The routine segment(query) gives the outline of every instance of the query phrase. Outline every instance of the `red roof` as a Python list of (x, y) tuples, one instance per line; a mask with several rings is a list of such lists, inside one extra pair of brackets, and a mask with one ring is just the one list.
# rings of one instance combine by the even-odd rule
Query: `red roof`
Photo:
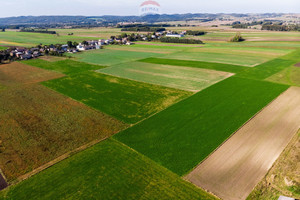
[(155, 1), (150, 0), (143, 2), (141, 5), (141, 7), (147, 5), (155, 5), (160, 7), (160, 4)]

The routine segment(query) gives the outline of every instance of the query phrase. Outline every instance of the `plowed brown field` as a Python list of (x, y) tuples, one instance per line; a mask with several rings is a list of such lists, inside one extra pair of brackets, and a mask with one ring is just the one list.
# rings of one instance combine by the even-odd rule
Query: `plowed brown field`
[(237, 200), (246, 199), (249, 194), (260, 180), (263, 178), (268, 171), (300, 127), (300, 88), (296, 87), (291, 87), (240, 129), (227, 141), (209, 157), (189, 174), (185, 178), (196, 185), (210, 191), (225, 200)]

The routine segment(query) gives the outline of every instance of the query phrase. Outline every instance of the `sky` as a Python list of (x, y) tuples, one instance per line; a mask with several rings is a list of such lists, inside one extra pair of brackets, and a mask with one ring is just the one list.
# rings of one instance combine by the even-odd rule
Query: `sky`
[[(90, 16), (113, 15), (139, 15), (139, 7), (143, 0), (95, 0), (0, 0), (0, 17), (22, 16), (26, 16), (30, 15), (34, 16), (45, 15), (79, 15)], [(163, 14), (186, 13), (267, 13), (275, 12), (278, 13), (300, 13), (300, 0), (180, 0), (156, 0), (161, 6), (161, 10)]]

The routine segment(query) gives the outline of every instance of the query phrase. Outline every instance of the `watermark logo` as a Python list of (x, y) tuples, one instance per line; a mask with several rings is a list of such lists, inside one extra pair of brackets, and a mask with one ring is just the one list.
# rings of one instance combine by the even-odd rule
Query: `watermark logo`
[(160, 14), (161, 12), (161, 8), (160, 4), (155, 1), (151, 0), (146, 0), (148, 1), (143, 2), (140, 6), (139, 12), (141, 16), (151, 15)]

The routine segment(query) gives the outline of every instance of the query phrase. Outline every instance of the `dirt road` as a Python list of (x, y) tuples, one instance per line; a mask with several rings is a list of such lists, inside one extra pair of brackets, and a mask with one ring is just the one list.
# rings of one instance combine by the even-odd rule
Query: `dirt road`
[(256, 185), (265, 175), (268, 171), (300, 127), (300, 88), (296, 87), (291, 87), (268, 106), (264, 109), (237, 132), (207, 159), (197, 167), (189, 174), (184, 178), (197, 185), (210, 191), (225, 200), (237, 200), (246, 199)]

